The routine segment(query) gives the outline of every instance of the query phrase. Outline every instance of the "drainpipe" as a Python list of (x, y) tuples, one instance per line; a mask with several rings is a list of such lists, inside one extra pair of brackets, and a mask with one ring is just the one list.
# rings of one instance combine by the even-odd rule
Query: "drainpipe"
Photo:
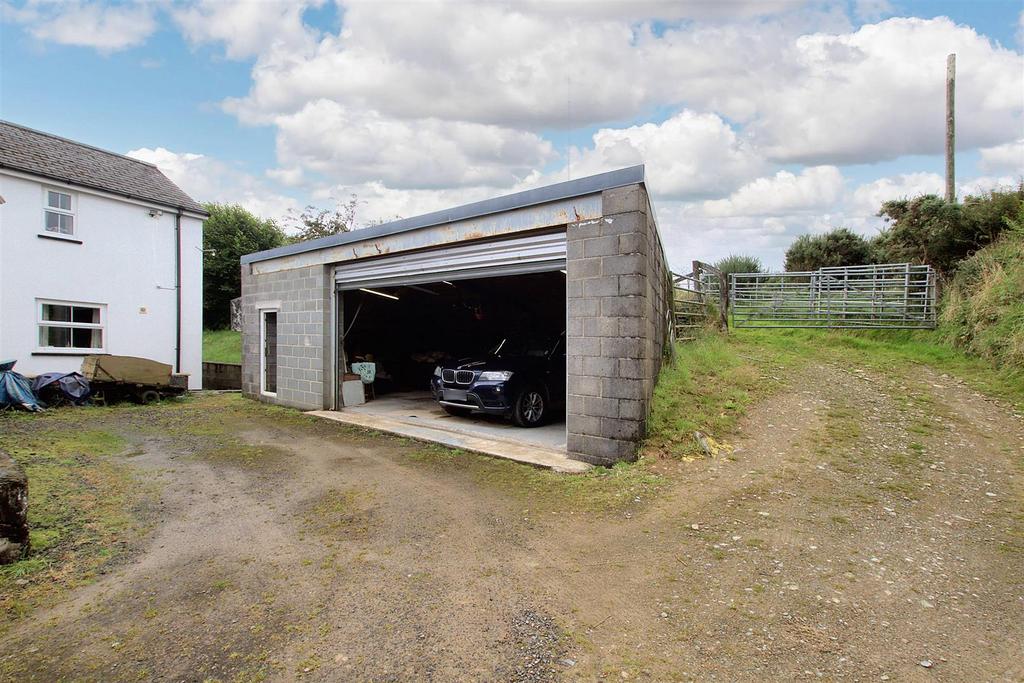
[(181, 229), (182, 209), (178, 208), (175, 218), (175, 312), (175, 361), (174, 370), (176, 373), (181, 372), (181, 340), (182, 324), (181, 315), (182, 305), (181, 282)]

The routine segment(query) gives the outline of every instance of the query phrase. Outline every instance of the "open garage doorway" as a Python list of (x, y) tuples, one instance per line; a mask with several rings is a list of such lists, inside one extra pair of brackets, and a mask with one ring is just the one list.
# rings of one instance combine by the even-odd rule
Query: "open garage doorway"
[[(565, 351), (566, 297), (565, 272), (557, 261), (547, 271), (473, 278), (466, 277), (414, 283), (339, 288), (339, 350), (344, 369), (340, 389), (345, 411), (473, 436), (522, 443), (565, 452)], [(528, 421), (530, 407), (543, 406), (544, 414), (535, 427)]]

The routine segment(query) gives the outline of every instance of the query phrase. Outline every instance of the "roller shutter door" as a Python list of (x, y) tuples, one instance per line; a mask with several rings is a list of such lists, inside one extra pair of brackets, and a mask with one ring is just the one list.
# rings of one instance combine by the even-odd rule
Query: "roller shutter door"
[(346, 290), (364, 287), (381, 287), (420, 284), (441, 281), (523, 274), (564, 269), (566, 260), (566, 233), (561, 232), (450, 246), (411, 253), (360, 260), (338, 266), (335, 270), (336, 289)]

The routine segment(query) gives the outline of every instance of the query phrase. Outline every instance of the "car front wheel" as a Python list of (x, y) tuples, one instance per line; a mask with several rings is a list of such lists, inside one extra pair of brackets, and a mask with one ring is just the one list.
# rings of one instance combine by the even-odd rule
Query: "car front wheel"
[(513, 413), (513, 422), (520, 427), (535, 427), (542, 424), (547, 415), (547, 407), (545, 398), (541, 390), (537, 387), (529, 387), (520, 392), (515, 402)]

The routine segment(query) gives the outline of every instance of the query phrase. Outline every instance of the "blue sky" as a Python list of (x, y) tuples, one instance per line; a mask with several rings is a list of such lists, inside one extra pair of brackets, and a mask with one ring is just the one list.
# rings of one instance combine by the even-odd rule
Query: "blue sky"
[(870, 235), (881, 225), (872, 215), (879, 200), (934, 190), (940, 180), (943, 55), (958, 52), (961, 84), (958, 178), (965, 193), (1013, 181), (1024, 172), (1024, 67), (1020, 2), (984, 2), (735, 0), (730, 3), (569, 4), (527, 3), (520, 6), (376, 3), (208, 1), (98, 4), (94, 2), (5, 1), (0, 29), (0, 118), (155, 162), (198, 200), (238, 202), (275, 219), (310, 202), (325, 207), (357, 194), (361, 220), (405, 216), (637, 162), (645, 163), (671, 259), (682, 263), (745, 250), (776, 266), (794, 236), (843, 224)]

